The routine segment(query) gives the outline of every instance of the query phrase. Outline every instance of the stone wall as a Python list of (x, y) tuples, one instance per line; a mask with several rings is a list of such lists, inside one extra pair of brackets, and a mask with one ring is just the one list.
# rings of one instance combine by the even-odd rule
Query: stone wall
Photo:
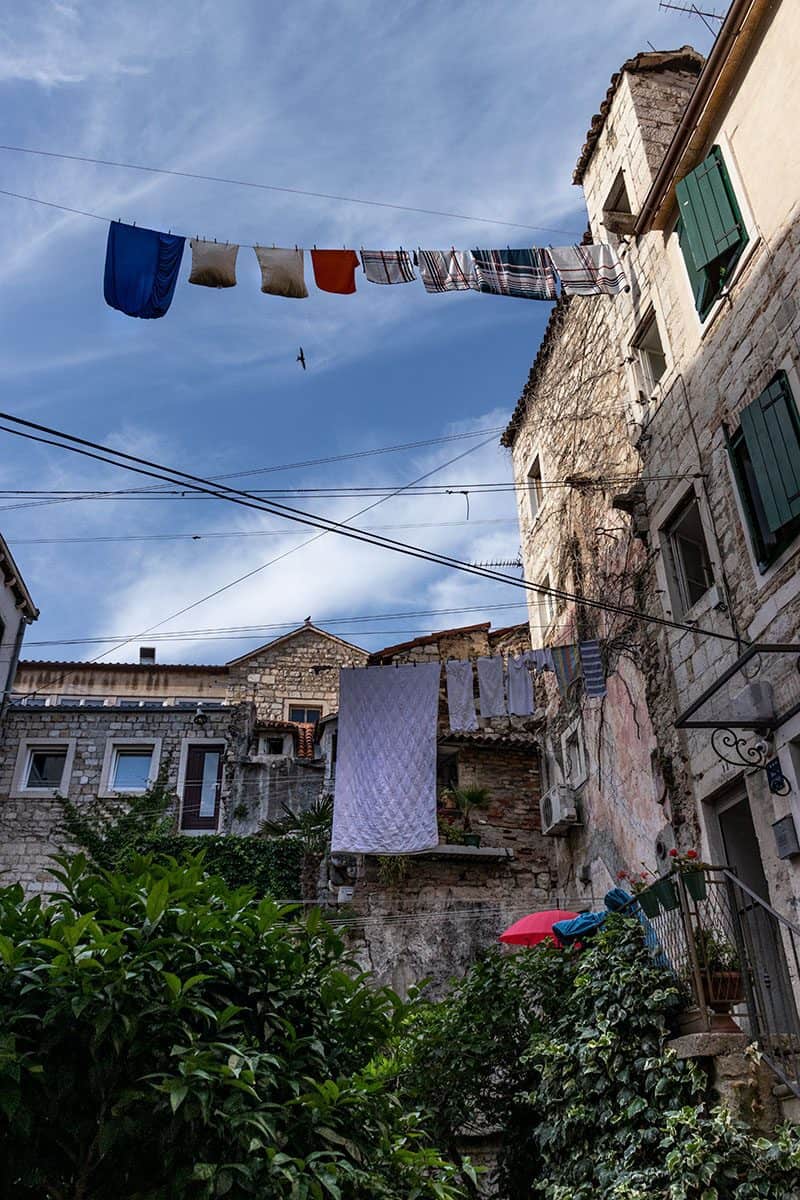
[(229, 664), (228, 698), (232, 701), (249, 701), (255, 704), (258, 720), (265, 723), (288, 719), (288, 706), (294, 702), (320, 706), (324, 716), (338, 708), (338, 675), (340, 667), (359, 666), (366, 662), (368, 653), (333, 636), (309, 626)]
[[(485, 786), (490, 794), (489, 807), (472, 813), (472, 828), (481, 838), (480, 848), (445, 845), (438, 850), (412, 856), (381, 859), (369, 856), (357, 860), (349, 925), (353, 947), (363, 965), (376, 973), (377, 979), (404, 994), (412, 984), (428, 978), (433, 995), (443, 992), (454, 975), (461, 975), (483, 949), (494, 944), (506, 925), (536, 908), (547, 907), (553, 890), (551, 841), (541, 835), (539, 805), (541, 786), (536, 717), (479, 718), (480, 729), (470, 734), (451, 734), (448, 724), (444, 670), (441, 685), (438, 735), (440, 754), (457, 755), (457, 784)], [(491, 631), (488, 624), (442, 632), (373, 655), (373, 660), (384, 664), (435, 661), (523, 650), (531, 646), (526, 625)]]
[(249, 713), (244, 705), (207, 713), (207, 724), (201, 729), (193, 723), (193, 712), (163, 709), (154, 711), (99, 709), (8, 709), (1, 728), (3, 749), (0, 764), (0, 871), (8, 873), (8, 881), (21, 881), (29, 892), (42, 891), (52, 884), (49, 868), (51, 855), (67, 847), (60, 829), (62, 808), (57, 798), (27, 795), (19, 797), (10, 795), (20, 745), (23, 740), (43, 745), (74, 741), (74, 761), (65, 795), (77, 805), (95, 810), (106, 744), (109, 740), (128, 738), (161, 740), (160, 762), (168, 789), (177, 792), (180, 751), (184, 739), (226, 742), (226, 758), (221, 799), (224, 812), (228, 804), (237, 761), (243, 754), (249, 737)]

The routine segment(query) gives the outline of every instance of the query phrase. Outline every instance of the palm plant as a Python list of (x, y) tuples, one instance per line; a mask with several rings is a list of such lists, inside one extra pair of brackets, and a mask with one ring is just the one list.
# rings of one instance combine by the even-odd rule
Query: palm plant
[(471, 815), (474, 810), (487, 808), (491, 800), (491, 794), (488, 788), (478, 785), (468, 785), (453, 789), (453, 793), (456, 799), (458, 807), (463, 819), (463, 827), (465, 832), (471, 831)]
[(277, 820), (266, 820), (261, 824), (259, 834), (268, 838), (276, 838), (291, 836), (299, 840), (305, 854), (324, 854), (330, 842), (333, 814), (333, 797), (329, 795), (322, 795), (307, 809), (296, 813), (285, 803), (281, 804), (285, 815)]

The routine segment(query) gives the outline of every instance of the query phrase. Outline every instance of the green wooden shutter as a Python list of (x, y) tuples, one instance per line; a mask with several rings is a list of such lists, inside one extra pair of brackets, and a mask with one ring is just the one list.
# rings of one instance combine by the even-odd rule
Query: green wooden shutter
[(719, 148), (715, 146), (705, 161), (676, 184), (676, 196), (688, 246), (696, 269), (701, 270), (743, 241), (745, 236), (743, 223)]
[(800, 515), (800, 436), (797, 413), (785, 373), (779, 372), (767, 388), (741, 414), (742, 431), (755, 473), (769, 529), (774, 533)]
[(694, 297), (696, 310), (703, 316), (708, 306), (707, 301), (709, 293), (710, 281), (707, 272), (696, 268), (688, 244), (685, 226), (683, 220), (679, 218), (676, 228), (680, 247), (684, 258), (691, 289)]

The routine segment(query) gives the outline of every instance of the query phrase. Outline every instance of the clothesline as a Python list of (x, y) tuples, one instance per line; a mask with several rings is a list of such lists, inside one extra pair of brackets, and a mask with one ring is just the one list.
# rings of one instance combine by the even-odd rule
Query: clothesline
[[(369, 284), (400, 285), (421, 280), (427, 293), (476, 291), (480, 293), (549, 301), (557, 299), (559, 279), (562, 292), (571, 295), (615, 295), (629, 286), (613, 246), (601, 244), (541, 248), (450, 250), (360, 249), (313, 249), (309, 251), (315, 284), (320, 291), (346, 296), (357, 291), (356, 273), (360, 268)], [(130, 316), (148, 319), (163, 317), (170, 307), (179, 275), (186, 237), (115, 221), (109, 224), (104, 279), (104, 296), (108, 305)], [(303, 299), (309, 296), (305, 278), (305, 249), (257, 244), (252, 247), (261, 273), (261, 292), (285, 298)], [(236, 267), (240, 244), (191, 238), (191, 264), (188, 283), (225, 290), (237, 285)]]

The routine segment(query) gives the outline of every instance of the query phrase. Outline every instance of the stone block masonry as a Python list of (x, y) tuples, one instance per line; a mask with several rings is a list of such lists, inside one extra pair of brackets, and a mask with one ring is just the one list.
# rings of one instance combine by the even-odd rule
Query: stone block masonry
[(6, 872), (6, 882), (20, 881), (30, 893), (49, 889), (53, 883), (50, 871), (52, 855), (73, 847), (66, 845), (61, 827), (62, 807), (52, 795), (12, 795), (15, 773), (23, 744), (42, 746), (66, 744), (74, 746), (74, 755), (64, 794), (79, 807), (92, 805), (99, 793), (107, 743), (128, 738), (160, 744), (160, 765), (168, 789), (177, 794), (181, 748), (187, 741), (225, 743), (226, 755), (221, 799), (224, 819), (237, 759), (243, 755), (249, 736), (250, 716), (248, 706), (233, 706), (207, 713), (205, 726), (196, 726), (193, 712), (176, 708), (155, 710), (87, 709), (49, 707), (38, 709), (8, 709), (2, 725), (2, 757), (0, 761), (0, 872)]

